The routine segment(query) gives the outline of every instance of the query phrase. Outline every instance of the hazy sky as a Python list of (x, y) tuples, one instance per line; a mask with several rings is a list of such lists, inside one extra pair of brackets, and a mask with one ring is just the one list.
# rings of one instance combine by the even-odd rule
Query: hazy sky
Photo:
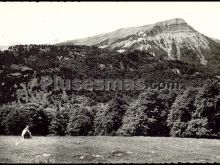
[(40, 44), (49, 43), (51, 44), (62, 41), (91, 36), (101, 33), (113, 31), (119, 28), (138, 26), (150, 24), (169, 19), (176, 18), (183, 18), (187, 23), (200, 32), (210, 37), (220, 39), (220, 2), (39, 2), (41, 3), (33, 2), (0, 2), (0, 45), (25, 44)]

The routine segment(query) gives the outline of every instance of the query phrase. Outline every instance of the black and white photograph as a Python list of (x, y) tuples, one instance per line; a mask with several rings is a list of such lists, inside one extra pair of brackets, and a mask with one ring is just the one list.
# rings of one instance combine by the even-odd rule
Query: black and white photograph
[(220, 20), (220, 2), (122, 2), (118, 1), (102, 2), (0, 2), (0, 164), (16, 163), (47, 164), (92, 164), (105, 163), (109, 164), (160, 163), (220, 163)]

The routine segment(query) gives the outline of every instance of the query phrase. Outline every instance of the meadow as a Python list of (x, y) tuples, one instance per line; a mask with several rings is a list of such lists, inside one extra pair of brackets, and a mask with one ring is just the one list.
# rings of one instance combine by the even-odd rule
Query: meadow
[(0, 136), (0, 163), (167, 163), (188, 162), (205, 163), (207, 162), (212, 163), (216, 162), (220, 163), (220, 140), (214, 139), (206, 139), (162, 137), (145, 137), (141, 136), (135, 137), (101, 136), (68, 136), (42, 137), (44, 136), (34, 137), (29, 140), (23, 140), (18, 136)]

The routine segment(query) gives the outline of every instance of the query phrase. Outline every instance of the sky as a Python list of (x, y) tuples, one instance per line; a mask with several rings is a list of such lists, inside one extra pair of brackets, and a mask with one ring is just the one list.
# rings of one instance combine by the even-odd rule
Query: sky
[(211, 38), (220, 39), (220, 2), (0, 2), (0, 46), (5, 46), (17, 44), (52, 44), (68, 40), (71, 40), (96, 35), (101, 33), (110, 32), (122, 28), (139, 26), (151, 24), (161, 21), (168, 20), (174, 18), (182, 18), (196, 30)]

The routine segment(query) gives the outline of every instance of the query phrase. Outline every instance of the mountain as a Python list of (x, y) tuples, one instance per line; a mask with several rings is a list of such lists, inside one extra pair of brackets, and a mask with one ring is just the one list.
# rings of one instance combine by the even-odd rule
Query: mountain
[[(124, 28), (108, 33), (101, 34), (96, 36), (80, 39), (63, 42), (57, 45), (95, 45), (101, 48), (105, 48), (119, 52), (123, 52), (136, 49), (146, 51), (150, 53), (155, 56), (163, 57), (167, 59), (174, 60), (179, 60), (187, 63), (194, 64), (201, 64), (209, 67), (211, 64), (213, 68), (213, 60), (219, 64), (220, 60), (220, 44), (219, 42), (204, 35), (200, 33), (190, 26), (187, 22), (180, 18), (175, 18), (167, 21), (159, 22), (154, 24), (137, 27)], [(214, 68), (218, 70), (219, 69), (218, 65), (214, 64)]]
[(214, 41), (220, 44), (220, 40), (216, 39), (213, 39)]
[(0, 50), (3, 50), (1, 51), (8, 49), (9, 46), (0, 46)]

